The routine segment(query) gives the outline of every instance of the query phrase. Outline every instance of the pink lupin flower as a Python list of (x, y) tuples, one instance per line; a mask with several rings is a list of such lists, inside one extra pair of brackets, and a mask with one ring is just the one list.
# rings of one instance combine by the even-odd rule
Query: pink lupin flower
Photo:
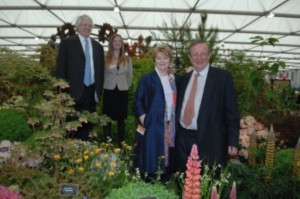
[(213, 186), (211, 193), (211, 199), (218, 199), (218, 195), (216, 186)]
[(236, 183), (234, 180), (230, 194), (230, 199), (236, 199), (236, 191), (237, 193), (236, 187)]
[(184, 199), (200, 199), (200, 184), (201, 174), (200, 176), (201, 168), (201, 162), (199, 159), (197, 146), (194, 144), (192, 147), (192, 149), (186, 165), (187, 169), (186, 172), (186, 176), (184, 190)]
[(2, 186), (0, 186), (0, 198), (3, 199), (20, 199), (21, 197), (19, 193), (15, 191), (11, 190), (6, 187)]

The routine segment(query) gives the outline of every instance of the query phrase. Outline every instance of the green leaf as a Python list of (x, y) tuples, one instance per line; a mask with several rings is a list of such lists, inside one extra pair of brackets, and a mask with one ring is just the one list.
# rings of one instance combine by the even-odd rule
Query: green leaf
[(274, 63), (271, 67), (271, 70), (272, 74), (276, 74), (279, 70), (279, 64), (278, 63)]
[(272, 45), (273, 46), (275, 46), (275, 43), (278, 43), (280, 41), (276, 38), (270, 37), (272, 38), (269, 38), (267, 39), (268, 43)]
[(252, 80), (253, 82), (253, 80), (258, 78), (259, 76), (257, 71), (251, 71), (249, 76), (250, 80)]
[(253, 36), (255, 37), (250, 37), (250, 40), (252, 40), (251, 43), (256, 43), (264, 40), (262, 36)]
[(263, 80), (258, 78), (257, 78), (253, 80), (252, 83), (253, 86), (259, 89), (261, 89), (263, 85)]
[(287, 67), (286, 66), (286, 63), (282, 61), (278, 61), (279, 66), (283, 68)]
[(264, 92), (266, 93), (264, 93), (267, 98), (274, 98), (276, 96), (272, 91), (268, 90), (266, 91)]

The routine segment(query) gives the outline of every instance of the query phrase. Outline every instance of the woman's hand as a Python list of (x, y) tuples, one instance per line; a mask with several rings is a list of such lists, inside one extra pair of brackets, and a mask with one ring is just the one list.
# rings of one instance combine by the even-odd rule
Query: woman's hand
[(146, 114), (141, 115), (139, 118), (140, 122), (144, 127), (144, 122)]
[(173, 128), (172, 124), (170, 123), (172, 122), (168, 122), (166, 125), (166, 127), (164, 135), (165, 141), (168, 143), (166, 144), (172, 145), (173, 143), (171, 135)]

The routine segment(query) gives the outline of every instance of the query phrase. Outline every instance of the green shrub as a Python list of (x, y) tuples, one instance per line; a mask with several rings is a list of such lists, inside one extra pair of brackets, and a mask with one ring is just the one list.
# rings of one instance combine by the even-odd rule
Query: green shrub
[(178, 197), (175, 193), (168, 190), (162, 185), (160, 184), (149, 184), (142, 182), (136, 182), (134, 183), (130, 183), (125, 186), (121, 188), (112, 190), (110, 193), (106, 198), (107, 199), (136, 199), (147, 198), (168, 199), (178, 199)]
[(294, 151), (295, 150), (290, 148), (288, 149), (283, 149), (276, 152), (275, 161), (275, 174), (277, 175), (288, 176), (291, 174), (293, 163)]
[(153, 61), (151, 57), (145, 57), (147, 58), (139, 59), (133, 59), (133, 76), (132, 83), (129, 90), (129, 98), (128, 109), (129, 115), (134, 115), (134, 106), (133, 104), (135, 92), (137, 88), (139, 82), (142, 76), (147, 73), (154, 70), (155, 68)]
[(25, 116), (21, 111), (14, 109), (0, 109), (0, 141), (2, 140), (19, 141), (23, 141), (29, 137), (32, 133), (32, 131), (26, 121), (26, 117)]

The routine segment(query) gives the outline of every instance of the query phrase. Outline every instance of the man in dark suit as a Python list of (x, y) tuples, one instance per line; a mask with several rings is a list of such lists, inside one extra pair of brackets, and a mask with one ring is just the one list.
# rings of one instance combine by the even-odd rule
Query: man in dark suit
[[(104, 77), (104, 51), (102, 45), (90, 38), (90, 36), (93, 26), (93, 20), (87, 15), (80, 15), (76, 21), (76, 25), (77, 35), (62, 40), (59, 46), (59, 50), (57, 58), (57, 62), (56, 77), (65, 79), (70, 85), (70, 87), (67, 91), (75, 101), (75, 110), (82, 111), (96, 112), (96, 104), (100, 99), (102, 92)], [(92, 128), (91, 124), (83, 124), (83, 126), (73, 133), (75, 138), (85, 140), (89, 140), (89, 133)]]
[[(190, 45), (189, 52), (189, 58), (193, 66), (193, 71), (182, 76), (178, 95), (176, 115), (178, 123), (175, 146), (175, 152), (177, 167), (183, 173), (186, 169), (187, 158), (190, 154), (193, 144), (197, 145), (200, 158), (204, 164), (211, 166), (219, 164), (223, 165), (227, 162), (228, 154), (232, 156), (237, 154), (237, 150), (239, 138), (239, 116), (237, 104), (237, 100), (232, 77), (229, 72), (210, 66), (209, 61), (211, 54), (210, 48), (206, 42), (196, 41)], [(190, 93), (193, 97), (189, 97)]]

